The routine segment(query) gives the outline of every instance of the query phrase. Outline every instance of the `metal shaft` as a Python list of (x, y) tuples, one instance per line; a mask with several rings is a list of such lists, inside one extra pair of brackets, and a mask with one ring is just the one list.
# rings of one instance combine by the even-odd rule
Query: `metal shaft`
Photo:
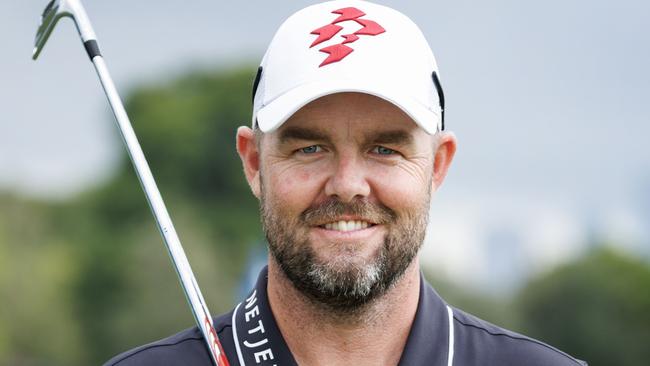
[(165, 205), (143, 153), (126, 112), (102, 56), (96, 55), (92, 60), (117, 121), (121, 134), (134, 167), (166, 245), (168, 252), (176, 270), (195, 319), (205, 338), (215, 365), (220, 366), (228, 365), (224, 352), (219, 343), (213, 325), (211, 316), (204, 300)]
[(159, 229), (163, 237), (165, 245), (178, 275), (180, 282), (197, 324), (203, 335), (209, 350), (210, 357), (216, 366), (225, 366), (229, 365), (214, 328), (212, 319), (169, 215), (125, 110), (99, 49), (94, 31), (83, 6), (80, 0), (51, 0), (43, 13), (36, 37), (33, 58), (37, 58), (59, 19), (69, 17), (73, 19), (88, 54), (95, 68), (117, 121), (118, 127)]

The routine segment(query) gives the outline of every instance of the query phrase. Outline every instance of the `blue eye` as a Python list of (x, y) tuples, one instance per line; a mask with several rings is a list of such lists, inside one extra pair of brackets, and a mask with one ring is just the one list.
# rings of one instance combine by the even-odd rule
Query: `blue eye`
[(382, 146), (377, 146), (373, 149), (373, 153), (374, 152), (381, 155), (391, 155), (396, 153), (396, 151)]
[(318, 145), (313, 145), (299, 149), (299, 151), (305, 154), (313, 154), (317, 152), (320, 152), (322, 148)]

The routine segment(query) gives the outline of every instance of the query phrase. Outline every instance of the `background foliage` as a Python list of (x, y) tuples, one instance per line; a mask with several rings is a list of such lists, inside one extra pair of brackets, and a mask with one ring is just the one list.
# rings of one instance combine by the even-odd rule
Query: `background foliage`
[[(115, 354), (193, 325), (193, 321), (131, 165), (125, 154), (114, 176), (103, 185), (65, 202), (34, 201), (5, 192), (0, 197), (0, 365), (99, 365)], [(248, 190), (235, 149), (235, 128), (249, 123), (250, 90), (255, 71), (252, 66), (223, 71), (196, 71), (166, 83), (142, 86), (131, 93), (125, 104), (211, 310), (215, 314), (227, 311), (237, 299), (237, 288), (250, 253), (261, 237), (256, 201)], [(510, 299), (481, 296), (461, 286), (428, 276), (449, 302), (494, 322), (541, 339), (595, 365), (642, 365), (649, 359), (650, 319), (650, 269), (647, 263), (610, 250), (596, 248), (581, 259), (535, 278)]]

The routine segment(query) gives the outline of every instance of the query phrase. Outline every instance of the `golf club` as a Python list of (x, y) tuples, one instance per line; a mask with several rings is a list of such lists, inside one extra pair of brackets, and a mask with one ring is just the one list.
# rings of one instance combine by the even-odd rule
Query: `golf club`
[(165, 243), (167, 249), (178, 276), (194, 317), (206, 341), (211, 358), (216, 366), (225, 366), (229, 365), (214, 328), (212, 319), (169, 215), (124, 108), (100, 51), (93, 29), (80, 0), (51, 0), (43, 12), (40, 25), (37, 32), (33, 54), (34, 61), (38, 57), (59, 19), (69, 16), (74, 21), (88, 55), (95, 68), (114, 114), (121, 134), (136, 172)]

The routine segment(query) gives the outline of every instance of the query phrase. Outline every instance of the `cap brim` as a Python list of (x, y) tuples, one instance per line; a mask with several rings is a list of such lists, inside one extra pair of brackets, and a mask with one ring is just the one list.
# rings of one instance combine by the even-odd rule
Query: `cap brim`
[[(428, 133), (433, 134), (437, 132), (441, 123), (441, 112), (430, 110), (412, 97), (391, 91), (390, 87), (379, 85), (373, 85), (367, 81), (362, 82), (346, 79), (314, 82), (301, 85), (285, 93), (258, 110), (256, 117), (259, 128), (265, 133), (273, 131), (279, 127), (297, 111), (312, 101), (327, 95), (344, 92), (358, 92), (373, 95), (383, 99), (395, 105), (410, 117), (414, 122)], [(359, 85), (365, 85), (361, 89)]]

